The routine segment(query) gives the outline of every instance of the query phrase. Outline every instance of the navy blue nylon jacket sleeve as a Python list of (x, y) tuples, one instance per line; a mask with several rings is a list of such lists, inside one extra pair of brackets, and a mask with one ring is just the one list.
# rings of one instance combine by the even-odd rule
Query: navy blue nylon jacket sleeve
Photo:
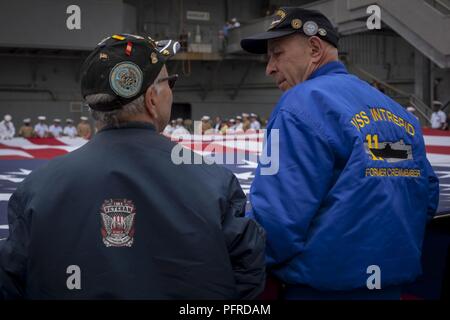
[(427, 163), (427, 167), (426, 167), (428, 175), (429, 187), (429, 200), (427, 213), (429, 221), (430, 220), (435, 216), (438, 207), (439, 201), (439, 181), (434, 171), (431, 166), (431, 165), (428, 160)]
[(8, 207), (9, 236), (3, 245), (0, 249), (0, 299), (16, 299), (23, 298), (25, 294), (24, 292), (26, 277), (26, 271), (28, 252), (28, 244), (30, 236), (30, 218), (24, 210), (18, 191), (16, 191), (9, 200)]
[[(288, 111), (281, 109), (274, 121), (272, 128), (279, 128), (279, 172), (274, 175), (261, 175), (259, 166), (251, 192), (252, 211), (248, 214), (261, 224), (267, 232), (266, 256), (268, 267), (275, 267), (288, 261), (294, 256), (301, 252), (311, 220), (317, 212), (330, 187), (332, 179), (334, 159), (332, 150), (326, 138), (314, 128), (306, 115), (302, 119)], [(271, 135), (269, 131), (268, 143)], [(272, 148), (276, 147), (276, 143)]]
[(265, 284), (265, 232), (256, 222), (243, 216), (246, 202), (246, 197), (234, 175), (230, 185), (229, 200), (229, 205), (223, 217), (222, 228), (229, 253), (235, 280), (237, 285), (239, 299), (252, 299), (257, 298), (264, 288)]

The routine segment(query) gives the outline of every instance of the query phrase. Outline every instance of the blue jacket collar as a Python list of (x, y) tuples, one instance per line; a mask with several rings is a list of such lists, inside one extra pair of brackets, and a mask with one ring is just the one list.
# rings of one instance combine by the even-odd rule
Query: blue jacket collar
[(321, 67), (319, 69), (312, 73), (308, 79), (309, 80), (319, 77), (323, 75), (334, 74), (348, 74), (348, 72), (345, 66), (341, 62), (337, 61), (333, 61), (333, 62), (328, 63)]
[[(328, 63), (321, 67), (310, 75), (310, 77), (306, 80), (310, 80), (324, 75), (335, 74), (349, 74), (344, 64), (338, 61), (334, 61), (329, 63)], [(290, 92), (293, 88), (283, 94), (274, 110), (272, 112), (267, 125), (267, 129), (271, 128), (272, 123), (283, 104), (283, 100), (287, 97), (288, 92)], [(296, 86), (301, 85), (300, 83)]]

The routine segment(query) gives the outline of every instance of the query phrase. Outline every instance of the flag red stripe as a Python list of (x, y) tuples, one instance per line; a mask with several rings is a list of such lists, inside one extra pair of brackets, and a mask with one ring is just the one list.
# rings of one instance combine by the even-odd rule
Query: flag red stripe
[(450, 155), (450, 147), (448, 146), (426, 146), (426, 151), (427, 153), (440, 154)]
[(423, 128), (422, 131), (423, 131), (423, 135), (436, 136), (450, 137), (450, 131), (437, 130), (428, 128)]
[(38, 145), (46, 145), (63, 146), (67, 146), (64, 143), (54, 138), (29, 138), (26, 140), (28, 140), (32, 143)]

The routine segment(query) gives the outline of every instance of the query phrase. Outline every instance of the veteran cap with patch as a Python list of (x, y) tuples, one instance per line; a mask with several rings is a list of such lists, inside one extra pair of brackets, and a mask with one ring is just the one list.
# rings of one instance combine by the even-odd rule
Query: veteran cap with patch
[(270, 25), (266, 32), (254, 35), (241, 40), (241, 47), (247, 52), (261, 54), (267, 53), (267, 44), (268, 40), (284, 37), (295, 33), (299, 33), (309, 37), (313, 36), (317, 36), (333, 45), (337, 48), (339, 39), (338, 33), (328, 18), (318, 11), (314, 10), (310, 10), (294, 7), (280, 7), (274, 14)]
[(138, 35), (122, 34), (119, 34), (108, 37), (101, 41), (87, 58), (84, 63), (82, 70), (81, 83), (81, 90), (83, 98), (89, 95), (98, 94), (108, 94), (116, 98), (108, 103), (88, 104), (91, 109), (102, 111), (111, 111), (119, 108), (135, 99), (145, 92), (153, 83), (167, 60), (176, 54), (180, 47), (178, 42), (170, 40), (155, 41), (149, 37), (143, 37)]

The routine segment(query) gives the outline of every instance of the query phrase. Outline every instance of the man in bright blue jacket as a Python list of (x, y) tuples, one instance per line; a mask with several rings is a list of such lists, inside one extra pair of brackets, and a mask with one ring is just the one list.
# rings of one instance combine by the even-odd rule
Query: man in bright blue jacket
[(267, 127), (269, 142), (276, 131), (279, 136), (279, 144), (265, 143), (270, 154), (276, 146), (279, 152), (279, 166), (276, 174), (264, 173), (265, 166), (260, 162), (250, 193), (252, 211), (248, 213), (267, 230), (267, 263), (271, 273), (285, 285), (285, 298), (344, 299), (399, 298), (401, 285), (415, 280), (421, 272), (421, 252), (426, 222), (434, 215), (438, 204), (438, 180), (426, 157), (424, 142), (419, 122), (400, 105), (376, 89), (347, 72), (343, 64), (338, 61), (338, 34), (328, 19), (319, 12), (293, 8), (279, 8), (267, 32), (242, 40), (243, 49), (252, 53), (268, 53), (267, 75), (272, 76), (284, 93), (272, 114)]

